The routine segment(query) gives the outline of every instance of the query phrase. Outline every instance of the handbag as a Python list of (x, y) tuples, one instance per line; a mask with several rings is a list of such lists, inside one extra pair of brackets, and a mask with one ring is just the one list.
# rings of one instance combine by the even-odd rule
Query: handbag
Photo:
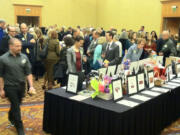
[(39, 52), (39, 57), (43, 60), (44, 58), (45, 60), (48, 54), (48, 50), (49, 38), (46, 44), (43, 49)]

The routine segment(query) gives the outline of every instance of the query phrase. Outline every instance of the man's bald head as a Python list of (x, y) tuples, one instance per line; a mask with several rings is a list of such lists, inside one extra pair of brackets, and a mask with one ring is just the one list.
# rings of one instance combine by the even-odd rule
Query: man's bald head
[(23, 22), (20, 26), (20, 29), (23, 34), (26, 34), (28, 30), (28, 28), (26, 24), (24, 23)]
[(168, 40), (170, 35), (169, 31), (164, 31), (163, 30), (162, 35), (163, 40)]

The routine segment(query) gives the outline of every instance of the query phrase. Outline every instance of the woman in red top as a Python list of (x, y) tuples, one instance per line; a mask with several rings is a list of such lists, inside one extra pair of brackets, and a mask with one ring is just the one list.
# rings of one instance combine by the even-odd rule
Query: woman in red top
[(82, 70), (83, 66), (83, 62), (86, 62), (87, 60), (85, 56), (83, 54), (83, 50), (82, 46), (84, 42), (84, 41), (83, 37), (79, 36), (78, 35), (75, 39), (74, 38), (75, 42), (73, 46), (67, 50), (67, 58), (68, 68), (68, 72), (75, 73), (82, 72), (83, 68)]
[(144, 46), (144, 50), (150, 54), (151, 54), (152, 51), (155, 51), (156, 53), (156, 44), (154, 40), (152, 39), (152, 35), (149, 35), (147, 39), (146, 45)]

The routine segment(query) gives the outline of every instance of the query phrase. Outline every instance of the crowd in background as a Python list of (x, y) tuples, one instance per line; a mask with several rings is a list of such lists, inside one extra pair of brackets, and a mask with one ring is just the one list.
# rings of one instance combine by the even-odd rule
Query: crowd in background
[[(32, 72), (37, 82), (40, 77), (44, 76), (44, 83), (42, 87), (44, 89), (52, 89), (54, 84), (55, 79), (61, 86), (66, 85), (67, 79), (67, 74), (70, 72), (74, 73), (78, 73), (81, 77), (91, 72), (91, 70), (98, 70), (99, 68), (106, 67), (113, 65), (117, 65), (128, 59), (132, 62), (136, 61), (150, 57), (154, 54), (164, 56), (164, 61), (166, 57), (173, 56), (180, 56), (180, 51), (179, 38), (178, 34), (171, 35), (170, 31), (164, 31), (158, 36), (155, 31), (150, 32), (146, 32), (144, 26), (141, 26), (139, 31), (135, 32), (136, 31), (123, 29), (121, 31), (117, 31), (114, 27), (106, 31), (102, 28), (94, 28), (90, 27), (82, 28), (78, 25), (77, 28), (67, 27), (69, 28), (63, 27), (59, 28), (57, 25), (51, 26), (47, 28), (43, 28), (27, 26), (25, 23), (19, 24), (14, 25), (16, 26), (9, 25), (8, 26), (4, 20), (0, 20), (0, 55), (2, 55), (9, 51), (8, 47), (8, 43), (9, 39), (14, 38), (18, 38), (22, 43), (22, 51), (28, 58), (32, 66)], [(43, 59), (39, 55), (44, 48), (46, 44), (48, 47), (47, 57)]]

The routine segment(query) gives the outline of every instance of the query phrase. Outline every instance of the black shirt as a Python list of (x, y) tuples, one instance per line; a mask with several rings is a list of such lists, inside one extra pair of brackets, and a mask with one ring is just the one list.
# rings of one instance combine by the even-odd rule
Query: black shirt
[(1, 76), (4, 80), (4, 85), (7, 86), (19, 86), (24, 83), (25, 83), (26, 77), (27, 75), (31, 74), (31, 65), (26, 55), (25, 55), (21, 53), (16, 56), (14, 56), (9, 52), (6, 53), (0, 57), (0, 78)]

